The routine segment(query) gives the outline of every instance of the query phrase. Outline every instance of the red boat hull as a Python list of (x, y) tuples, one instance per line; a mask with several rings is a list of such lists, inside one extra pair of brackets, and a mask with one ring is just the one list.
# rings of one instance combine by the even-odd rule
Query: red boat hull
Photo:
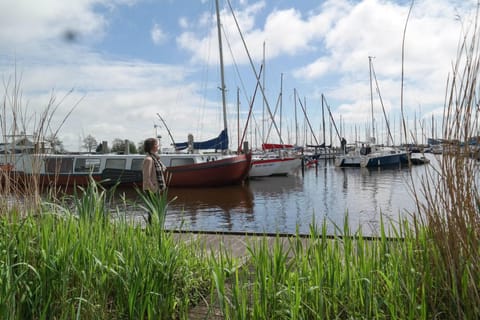
[[(166, 176), (168, 187), (215, 187), (238, 184), (242, 183), (248, 176), (251, 164), (251, 154), (244, 154), (208, 162), (180, 166), (167, 167)], [(89, 174), (85, 173), (77, 174), (72, 173), (64, 174), (26, 174), (14, 171), (9, 174), (10, 179), (16, 181), (18, 186), (24, 188), (33, 184), (38, 184), (42, 186), (68, 187), (88, 185), (92, 179), (106, 186), (116, 185), (121, 186), (133, 186), (142, 187), (142, 172), (138, 171), (115, 169), (108, 169), (99, 174)]]
[(244, 154), (228, 158), (199, 164), (171, 167), (167, 167), (167, 185), (170, 187), (213, 187), (237, 184), (241, 183), (247, 178), (251, 164), (251, 154)]

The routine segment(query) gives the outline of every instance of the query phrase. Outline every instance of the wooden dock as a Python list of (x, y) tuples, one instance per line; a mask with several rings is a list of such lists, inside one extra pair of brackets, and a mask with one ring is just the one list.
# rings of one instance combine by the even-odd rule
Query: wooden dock
[[(180, 241), (193, 241), (205, 247), (209, 252), (214, 253), (224, 250), (233, 257), (241, 259), (246, 258), (248, 254), (247, 250), (247, 246), (251, 246), (262, 241), (267, 241), (270, 248), (279, 240), (281, 240), (285, 250), (289, 250), (289, 238), (296, 237), (295, 235), (279, 234), (280, 235), (270, 234), (248, 233), (232, 233), (198, 232), (172, 232), (175, 238)], [(302, 241), (307, 242), (309, 237), (302, 237)]]
[[(247, 248), (253, 246), (261, 241), (267, 241), (269, 247), (272, 248), (274, 244), (280, 240), (284, 246), (284, 250), (288, 250), (290, 244), (289, 237), (296, 237), (293, 235), (275, 235), (253, 234), (229, 233), (199, 232), (200, 233), (186, 232), (172, 232), (174, 237), (179, 241), (192, 241), (204, 247), (210, 253), (215, 254), (224, 251), (232, 257), (244, 262), (248, 262), (249, 254)], [(223, 314), (217, 304), (209, 305), (206, 300), (191, 309), (188, 318), (193, 320), (202, 319), (209, 319), (218, 320), (223, 319)], [(305, 242), (309, 239), (305, 237), (301, 240)]]

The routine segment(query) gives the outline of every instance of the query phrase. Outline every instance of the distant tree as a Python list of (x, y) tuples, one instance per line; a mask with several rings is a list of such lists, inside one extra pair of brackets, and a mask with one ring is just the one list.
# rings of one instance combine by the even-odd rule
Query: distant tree
[(122, 152), (123, 154), (124, 150), (124, 140), (117, 138), (115, 139), (114, 139), (112, 143), (111, 152), (117, 153)]
[(144, 141), (139, 141), (137, 145), (138, 145), (138, 153), (143, 154), (144, 152)]
[(98, 144), (95, 151), (98, 153), (109, 153), (110, 151), (107, 143), (106, 150), (103, 150), (103, 142), (102, 142)]
[(53, 153), (64, 153), (65, 151), (63, 144), (63, 143), (57, 136), (52, 134), (52, 135), (49, 136), (45, 138), (45, 141), (52, 150)]
[[(120, 153), (124, 153), (125, 151), (125, 140), (124, 140), (117, 138), (113, 140), (112, 145), (111, 152)], [(129, 153), (134, 154), (138, 153), (137, 149), (134, 143), (128, 140), (128, 147)]]
[(138, 152), (137, 148), (133, 142), (132, 141), (128, 141), (129, 143), (129, 153), (133, 154), (137, 154)]
[(83, 139), (83, 148), (84, 148), (90, 153), (93, 151), (91, 150), (95, 150), (98, 144), (96, 140), (93, 136), (89, 134), (88, 136)]

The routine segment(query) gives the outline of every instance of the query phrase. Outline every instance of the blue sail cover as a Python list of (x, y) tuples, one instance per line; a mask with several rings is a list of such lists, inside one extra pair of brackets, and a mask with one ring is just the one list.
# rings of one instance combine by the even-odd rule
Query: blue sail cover
[[(200, 142), (196, 142), (194, 141), (193, 145), (193, 149), (198, 150), (214, 149), (219, 150), (224, 150), (228, 149), (229, 140), (228, 139), (228, 134), (226, 129), (224, 129), (217, 138), (215, 138), (205, 141)], [(184, 142), (182, 143), (175, 143), (174, 145), (176, 150), (183, 150), (188, 148), (188, 142)]]

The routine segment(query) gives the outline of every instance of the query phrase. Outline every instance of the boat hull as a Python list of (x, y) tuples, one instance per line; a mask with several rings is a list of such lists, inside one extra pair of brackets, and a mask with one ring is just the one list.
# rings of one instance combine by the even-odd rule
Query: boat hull
[(381, 155), (375, 156), (375, 155), (364, 157), (361, 162), (361, 167), (377, 167), (394, 166), (403, 164), (408, 162), (408, 158), (406, 153), (396, 153), (392, 154)]
[[(45, 164), (38, 166), (29, 165), (30, 169), (37, 166), (37, 170), (12, 170), (8, 175), (9, 180), (16, 183), (20, 188), (25, 188), (33, 184), (42, 186), (61, 187), (87, 186), (92, 180), (106, 186), (119, 186), (142, 187), (143, 178), (141, 167), (144, 156), (140, 155), (130, 155), (125, 157), (127, 163), (137, 162), (135, 168), (128, 169), (124, 168), (103, 168), (104, 162), (101, 157), (110, 158), (114, 157), (109, 155), (82, 156), (77, 159), (97, 159), (100, 167), (96, 172), (75, 172), (71, 168), (62, 173), (63, 164), (67, 158), (71, 167), (76, 168), (77, 161), (74, 155), (69, 157), (47, 156), (39, 157), (40, 161), (36, 162)], [(210, 161), (196, 162), (192, 160), (198, 155), (184, 156), (166, 155), (164, 164), (171, 163), (173, 158), (177, 160), (187, 159), (188, 164), (167, 166), (166, 175), (168, 187), (217, 187), (242, 183), (248, 176), (251, 164), (251, 154), (243, 154), (239, 155), (210, 157)], [(45, 167), (49, 167), (45, 163), (53, 163), (55, 168), (51, 168), (47, 171)], [(122, 156), (115, 156), (116, 160), (121, 160)]]
[(168, 167), (166, 173), (167, 185), (170, 187), (215, 187), (235, 184), (239, 184), (245, 180), (249, 172), (251, 164), (251, 154), (244, 154), (208, 162), (191, 165)]
[(301, 167), (302, 159), (294, 157), (289, 158), (253, 159), (252, 164), (249, 175), (250, 178), (256, 177), (279, 176), (285, 176), (290, 174)]
[(361, 160), (361, 156), (357, 155), (353, 156), (347, 155), (342, 155), (340, 156), (336, 156), (335, 159), (335, 166), (338, 167), (360, 167)]

